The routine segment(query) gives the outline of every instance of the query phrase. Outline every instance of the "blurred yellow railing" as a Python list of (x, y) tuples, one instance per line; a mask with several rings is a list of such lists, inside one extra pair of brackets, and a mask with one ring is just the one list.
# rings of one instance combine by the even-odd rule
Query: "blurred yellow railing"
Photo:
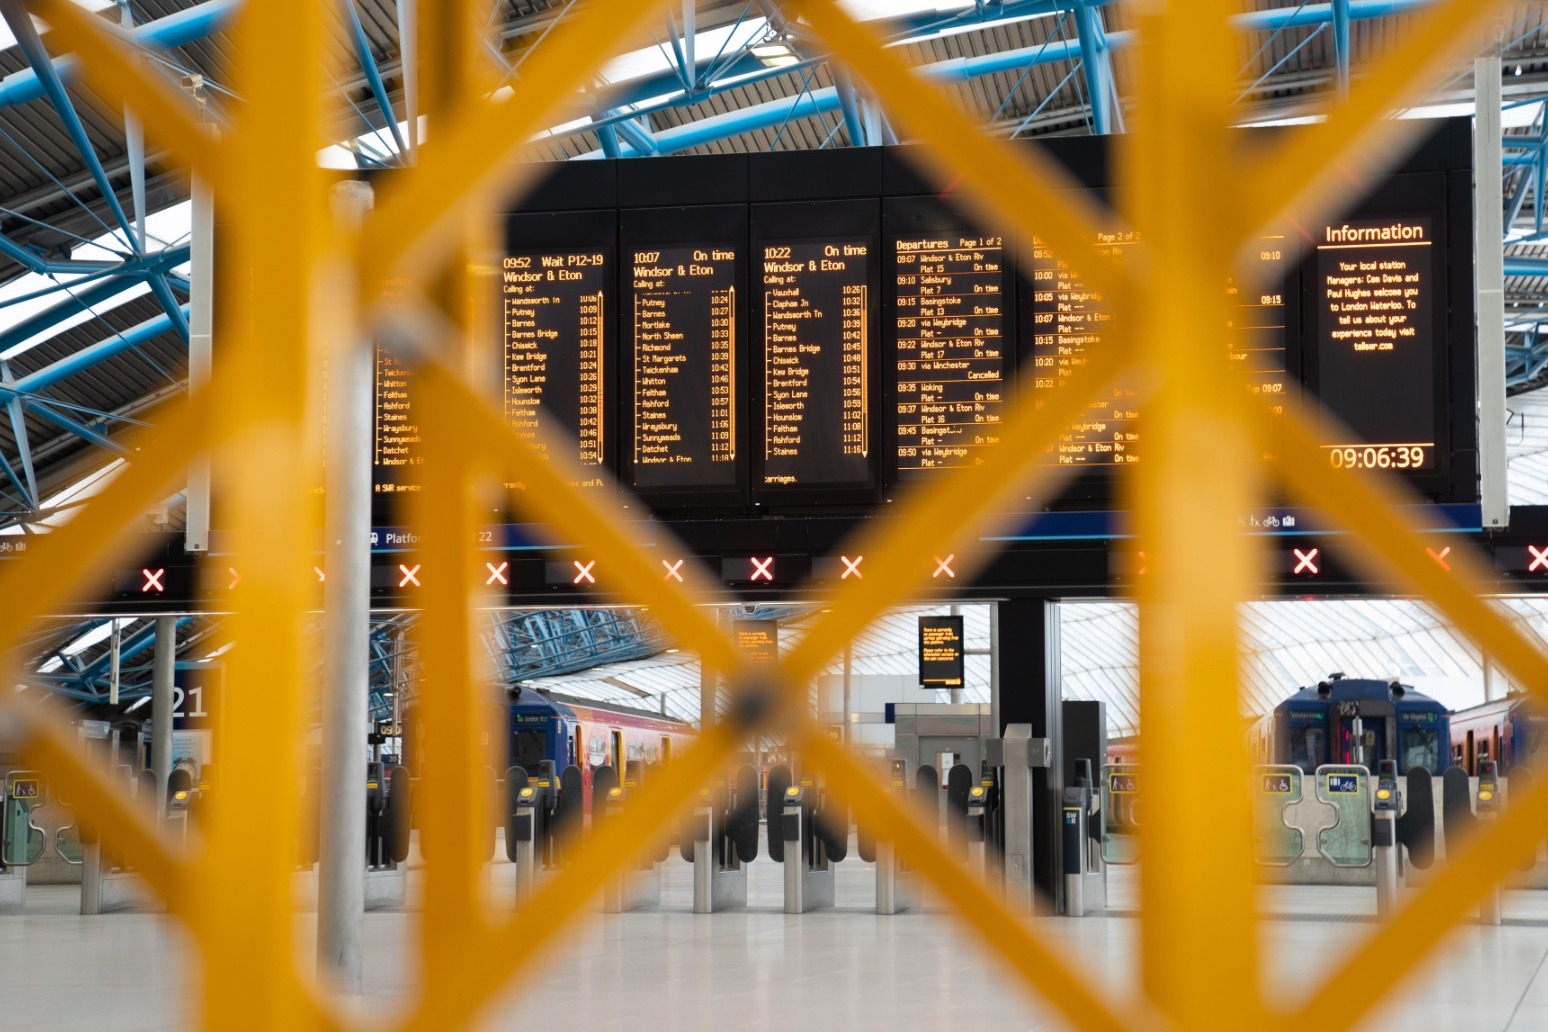
[[(1322, 123), (1293, 129), (1253, 154), (1228, 130), (1236, 52), (1227, 0), (1131, 2), (1140, 41), (1133, 133), (1119, 137), (1118, 209), (1148, 243), (1138, 269), (1097, 264), (1081, 271), (1129, 327), (1040, 410), (1023, 405), (985, 465), (946, 473), (906, 501), (907, 517), (865, 530), (868, 577), (831, 591), (823, 616), (774, 671), (747, 669), (705, 608), (714, 578), (700, 570), (673, 586), (632, 548), (610, 503), (577, 492), (514, 437), (467, 372), (474, 277), (457, 271), (422, 312), (424, 367), (420, 378), (430, 491), (415, 518), (437, 570), (419, 627), (433, 753), (466, 761), (435, 764), (425, 777), (423, 834), (434, 839), (421, 932), (421, 987), (402, 1028), (466, 1027), (525, 962), (548, 946), (629, 855), (724, 767), (753, 732), (782, 731), (869, 828), (890, 841), (1043, 1003), (1080, 1028), (1344, 1028), (1356, 1023), (1531, 847), (1548, 809), (1545, 778), (1295, 1007), (1274, 1008), (1260, 990), (1245, 747), (1219, 720), (1238, 709), (1236, 606), (1258, 591), (1253, 539), (1237, 535), (1233, 517), (1263, 496), (1269, 474), (1299, 503), (1320, 507), (1351, 534), (1347, 560), (1437, 606), (1518, 682), (1548, 695), (1548, 661), (1479, 598), (1482, 560), (1460, 555), (1448, 574), (1429, 561), (1391, 483), (1330, 470), (1318, 454), (1315, 412), (1270, 417), (1226, 375), (1222, 284), (1262, 226), (1328, 214), (1336, 192), (1393, 156), (1406, 127), (1385, 118), (1472, 51), (1501, 2), (1439, 2)], [(184, 97), (143, 66), (119, 31), (64, 0), (35, 0), (55, 48), (79, 54), (92, 89), (134, 109), (170, 156), (215, 188), (234, 260), (219, 272), (221, 361), (211, 382), (134, 438), (135, 462), (73, 521), (0, 570), (0, 655), (38, 618), (93, 587), (90, 573), (201, 452), (213, 453), (248, 596), (232, 620), (238, 648), (228, 660), (222, 790), (197, 846), (177, 852), (90, 770), (52, 718), (5, 702), (0, 712), (28, 752), (189, 926), (202, 957), (201, 1023), (219, 1030), (348, 1028), (325, 991), (298, 973), (291, 922), (291, 840), (303, 815), (295, 786), (267, 774), (299, 769), (305, 655), (300, 616), (311, 600), (304, 564), (247, 559), (305, 554), (308, 471), (303, 370), (321, 348), (330, 269), (353, 264), (361, 311), (369, 312), (387, 280), (464, 269), (465, 226), (517, 195), (538, 169), (521, 161), (528, 138), (565, 117), (601, 62), (633, 45), (666, 5), (660, 0), (590, 0), (579, 5), (527, 58), (513, 99), (491, 101), (477, 38), (484, 12), (463, 0), (428, 7), (423, 68), (432, 129), (415, 168), (388, 184), (358, 234), (331, 224), (316, 153), (328, 120), (324, 4), (250, 1), (232, 31), (236, 129), (215, 141)], [(1146, 389), (1147, 457), (1126, 485), (1141, 548), (1150, 555), (1213, 554), (1207, 578), (1161, 562), (1141, 586), (1141, 688), (1147, 818), (1144, 830), (1142, 970), (1131, 997), (1114, 1000), (983, 884), (970, 878), (852, 755), (820, 734), (806, 710), (805, 686), (861, 629), (925, 585), (919, 554), (969, 551), (1002, 499), (1050, 496), (1059, 475), (1031, 461), (1118, 375)], [(562, 524), (608, 564), (618, 589), (731, 684), (732, 715), (704, 732), (519, 913), (501, 918), (482, 906), (476, 889), (485, 828), (471, 612), (477, 586), (457, 577), (478, 477), (497, 472), (523, 478), (528, 518)], [(874, 90), (941, 179), (958, 180), (985, 217), (1065, 254), (1086, 253), (1097, 222), (1063, 191), (1067, 176), (1036, 152), (985, 137), (946, 96), (829, 0), (789, 0), (784, 6)], [(1190, 759), (1207, 753), (1222, 791), (1202, 799), (1187, 779)], [(1271, 439), (1275, 459), (1266, 471), (1254, 458)]]

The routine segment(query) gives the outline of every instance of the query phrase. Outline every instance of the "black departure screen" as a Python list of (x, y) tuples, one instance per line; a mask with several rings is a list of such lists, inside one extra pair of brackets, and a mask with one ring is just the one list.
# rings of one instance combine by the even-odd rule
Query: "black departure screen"
[(536, 251), (511, 254), (504, 257), (501, 282), (501, 301), (504, 332), (504, 413), (509, 426), (546, 458), (552, 450), (563, 449), (571, 461), (592, 474), (573, 486), (599, 486), (606, 456), (605, 445), (612, 428), (604, 377), (611, 274), (608, 252), (602, 250)]
[(896, 282), (896, 460), (900, 477), (926, 470), (980, 464), (985, 450), (1000, 442), (1000, 425), (1008, 412), (1010, 371), (1006, 271), (1003, 238), (960, 232), (944, 232), (895, 240), (892, 271)]
[(634, 422), (631, 450), (632, 486), (645, 489), (735, 486), (737, 479), (737, 247), (730, 243), (652, 248), (630, 247), (631, 286), (623, 321), (630, 346), (625, 386), (632, 393)]
[(1435, 310), (1438, 288), (1434, 258), (1434, 226), (1428, 217), (1353, 220), (1319, 227), (1313, 289), (1317, 303), (1316, 388), (1321, 401), (1350, 429), (1356, 439), (1324, 443), (1331, 464), (1337, 468), (1432, 469), (1436, 463), (1435, 419)]
[(872, 245), (865, 239), (837, 239), (817, 242), (761, 243), (757, 267), (762, 326), (761, 368), (764, 390), (759, 485), (785, 487), (865, 485), (871, 480), (871, 359)]
[[(1032, 271), (1033, 395), (1063, 388), (1113, 330), (1114, 315), (1100, 293), (1089, 288), (1073, 265), (1035, 238)], [(1289, 383), (1286, 359), (1286, 304), (1282, 286), (1286, 265), (1281, 236), (1261, 238), (1255, 258), (1261, 267), (1241, 281), (1233, 277), (1225, 285), (1228, 300), (1226, 334), (1231, 362), (1243, 375), (1247, 389), (1256, 394), (1283, 395)], [(1083, 417), (1069, 427), (1049, 454), (1048, 462), (1081, 467), (1118, 467), (1140, 460), (1142, 428), (1136, 390), (1121, 381), (1102, 396), (1091, 400)], [(1138, 233), (1129, 229), (1100, 233), (1093, 250), (1097, 260), (1122, 263), (1135, 259), (1142, 244)], [(1254, 284), (1244, 297), (1241, 283)]]
[[(374, 494), (385, 496), (421, 490), (420, 469), (423, 462), (421, 431), (413, 399), (413, 368), (385, 346), (378, 344), (375, 349), (373, 407), (373, 428), (372, 469)], [(407, 281), (389, 285), (383, 302), (389, 309), (409, 285)]]

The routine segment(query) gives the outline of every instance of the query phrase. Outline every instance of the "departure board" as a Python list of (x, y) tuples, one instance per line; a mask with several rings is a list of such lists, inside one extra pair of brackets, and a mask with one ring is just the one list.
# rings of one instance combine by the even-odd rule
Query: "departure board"
[[(1114, 315), (1100, 293), (1090, 288), (1069, 261), (1056, 255), (1035, 237), (1031, 270), (1034, 396), (1062, 388), (1112, 333)], [(1222, 284), (1228, 300), (1226, 332), (1229, 360), (1242, 372), (1246, 388), (1256, 394), (1283, 395), (1289, 382), (1286, 359), (1286, 322), (1289, 310), (1281, 284), (1288, 265), (1281, 236), (1260, 239), (1256, 260), (1262, 267), (1242, 279), (1246, 284), (1269, 283), (1269, 288), (1244, 295), (1235, 277)], [(1092, 400), (1083, 417), (1068, 427), (1048, 455), (1051, 463), (1094, 469), (1132, 464), (1140, 459), (1142, 428), (1136, 390), (1121, 381), (1103, 396)], [(1092, 249), (1097, 260), (1123, 263), (1134, 258), (1142, 244), (1138, 233), (1129, 229), (1101, 233)]]
[(629, 353), (625, 385), (632, 398), (633, 424), (630, 446), (631, 484), (643, 490), (735, 485), (737, 481), (738, 403), (738, 247), (733, 243), (629, 249), (631, 284), (624, 311)]
[[(422, 487), (419, 477), (423, 460), (421, 431), (413, 398), (414, 369), (386, 346), (379, 344), (375, 347), (373, 381), (373, 433), (372, 456), (373, 492), (382, 496), (419, 491)], [(384, 304), (390, 309), (411, 285), (407, 280), (390, 282), (384, 294)]]
[(757, 307), (761, 320), (761, 348), (756, 352), (762, 376), (763, 400), (756, 482), (763, 487), (863, 486), (871, 482), (872, 367), (873, 244), (866, 238), (782, 243), (759, 242)]
[(611, 420), (605, 380), (611, 273), (608, 252), (598, 251), (531, 251), (504, 256), (501, 280), (501, 310), (504, 334), (504, 413), (509, 427), (547, 459), (551, 450), (563, 449), (571, 463), (592, 474), (571, 485), (590, 488), (601, 484)]
[(1319, 397), (1353, 434), (1353, 439), (1323, 443), (1329, 462), (1336, 468), (1427, 470), (1435, 467), (1435, 313), (1439, 289), (1434, 259), (1435, 224), (1424, 216), (1343, 221), (1321, 227), (1316, 246), (1315, 275), (1311, 286), (1316, 300), (1316, 385)]
[(1010, 370), (1006, 268), (1003, 237), (954, 231), (895, 239), (892, 258), (896, 293), (894, 314), (896, 379), (895, 401), (896, 467), (901, 478), (926, 470), (980, 464), (985, 450), (1000, 443), (1000, 425), (1007, 415)]

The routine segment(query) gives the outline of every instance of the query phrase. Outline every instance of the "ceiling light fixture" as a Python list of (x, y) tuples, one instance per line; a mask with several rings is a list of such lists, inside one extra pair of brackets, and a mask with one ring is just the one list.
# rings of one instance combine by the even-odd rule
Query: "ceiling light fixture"
[(786, 67), (800, 63), (800, 59), (788, 42), (776, 38), (753, 45), (749, 50), (764, 66), (772, 68)]

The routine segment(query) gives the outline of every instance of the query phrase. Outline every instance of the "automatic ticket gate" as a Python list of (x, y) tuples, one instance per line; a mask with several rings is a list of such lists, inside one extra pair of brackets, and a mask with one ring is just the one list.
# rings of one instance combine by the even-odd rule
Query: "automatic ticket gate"
[(1064, 789), (1061, 816), (1061, 851), (1064, 882), (1064, 911), (1068, 916), (1079, 917), (1106, 909), (1106, 880), (1101, 848), (1106, 809), (1101, 805), (1102, 793), (1093, 789), (1090, 760), (1078, 760), (1075, 784)]
[[(742, 766), (730, 785), (719, 785), (701, 790), (690, 817), (683, 824), (680, 834), (679, 853), (693, 865), (693, 913), (705, 914), (732, 907), (745, 907), (747, 899), (747, 865), (757, 858), (758, 847), (759, 813), (758, 773), (752, 766)], [(775, 810), (771, 808), (769, 851), (772, 858), (779, 860), (777, 836), (773, 832)]]
[[(665, 839), (639, 850), (619, 874), (609, 880), (603, 889), (602, 908), (604, 912), (613, 913), (661, 905), (661, 872), (659, 863), (667, 858), (667, 845)], [(622, 814), (639, 787), (639, 765), (637, 761), (628, 761), (624, 781), (619, 785), (616, 771), (610, 766), (599, 766), (593, 773), (593, 831), (603, 828)]]
[(799, 914), (818, 907), (831, 907), (834, 902), (834, 864), (843, 860), (848, 853), (849, 817), (847, 809), (826, 798), (814, 779), (807, 776), (793, 782), (788, 767), (776, 766), (769, 773), (768, 810), (770, 817), (770, 856), (784, 865), (784, 913)]
[[(888, 915), (897, 914), (917, 904), (917, 876), (902, 864), (891, 841), (877, 840), (863, 825), (857, 828), (857, 847), (861, 859), (875, 865), (875, 905), (877, 914)], [(887, 791), (894, 800), (904, 801), (909, 797), (908, 763), (905, 759), (889, 759), (887, 767)], [(930, 819), (938, 819), (938, 813), (934, 807), (935, 784), (931, 782), (932, 807), (929, 813)]]
[(1429, 771), (1417, 766), (1408, 771), (1405, 791), (1394, 760), (1378, 760), (1374, 776), (1365, 766), (1349, 764), (1322, 765), (1309, 778), (1297, 765), (1266, 765), (1255, 768), (1252, 788), (1254, 804), (1254, 850), (1257, 863), (1267, 868), (1287, 869), (1317, 865), (1332, 878), (1343, 872), (1362, 876), (1364, 885), (1376, 881), (1378, 916), (1394, 914), (1405, 864), (1427, 869), (1434, 860), (1434, 830), (1432, 780)]

